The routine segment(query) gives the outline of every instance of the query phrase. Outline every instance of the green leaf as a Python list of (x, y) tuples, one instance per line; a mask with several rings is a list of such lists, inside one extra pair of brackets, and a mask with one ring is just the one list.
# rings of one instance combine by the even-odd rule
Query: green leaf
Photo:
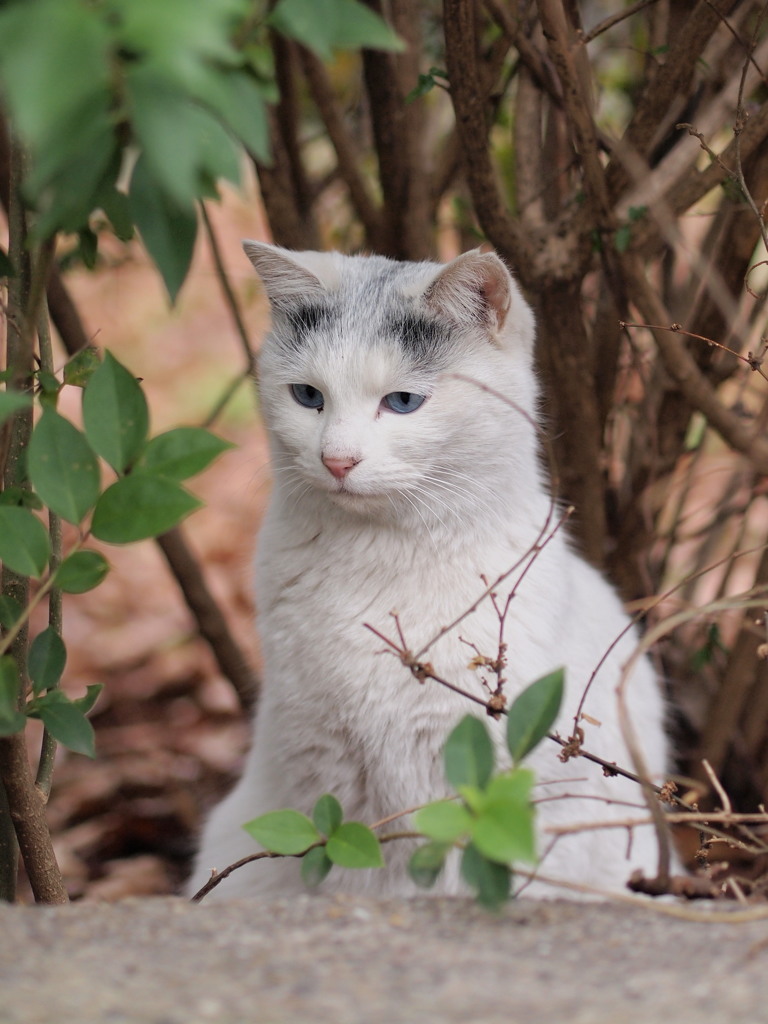
[(101, 496), (95, 508), (91, 526), (93, 536), (108, 543), (123, 544), (158, 536), (174, 527), (186, 516), (203, 504), (173, 481), (144, 474), (136, 474), (121, 479), (107, 489)]
[(40, 578), (45, 570), (50, 556), (50, 545), (47, 531), (41, 522), (32, 512), (25, 508), (0, 506), (0, 559), (6, 567), (21, 575)]
[(87, 714), (94, 706), (100, 694), (104, 688), (103, 684), (91, 684), (86, 687), (86, 695), (80, 698), (77, 698), (72, 702), (83, 714)]
[(224, 451), (234, 447), (230, 442), (222, 440), (203, 428), (191, 427), (180, 427), (157, 436), (149, 441), (138, 467), (139, 470), (180, 481), (199, 473)]
[(81, 550), (73, 553), (63, 561), (56, 572), (55, 585), (64, 592), (76, 594), (87, 592), (100, 584), (109, 571), (109, 564), (101, 553), (90, 550)]
[(131, 210), (145, 247), (161, 274), (171, 301), (174, 302), (189, 270), (193, 255), (198, 226), (196, 208), (191, 202), (187, 206), (180, 207), (166, 195), (147, 169), (146, 161), (140, 157), (133, 172), (130, 189)]
[(386, 22), (372, 11), (354, 0), (279, 0), (268, 19), (269, 24), (283, 34), (297, 40), (315, 52), (322, 60), (330, 60), (334, 49), (353, 49), (362, 48), (401, 51), (405, 48), (403, 43)]
[(208, 67), (198, 76), (192, 93), (200, 102), (211, 109), (228, 129), (258, 158), (266, 162), (270, 160), (270, 143), (265, 91), (263, 86), (258, 83), (243, 69), (222, 72), (219, 68)]
[(422, 808), (415, 814), (414, 821), (416, 828), (422, 833), (432, 839), (445, 843), (452, 843), (462, 835), (468, 832), (472, 823), (472, 819), (465, 807), (454, 801), (445, 800), (432, 803)]
[(474, 813), (479, 813), (483, 806), (485, 799), (485, 790), (476, 786), (462, 785), (458, 787), (458, 792), (467, 807)]
[(60, 123), (71, 120), (72, 114), (94, 95), (103, 95), (105, 105), (110, 72), (108, 54), (109, 40), (103, 17), (95, 17), (90, 6), (71, 0), (37, 0), (33, 3), (6, 4), (0, 15), (0, 65), (2, 72), (4, 97), (15, 116), (17, 128), (34, 150), (43, 147)]
[(80, 707), (58, 688), (36, 698), (29, 706), (28, 713), (31, 717), (40, 718), (48, 731), (60, 743), (72, 751), (92, 758), (95, 757), (95, 736), (93, 728)]
[(326, 852), (331, 861), (339, 866), (351, 868), (373, 868), (382, 867), (384, 863), (379, 842), (370, 828), (358, 822), (346, 822), (337, 828), (326, 844)]
[(306, 815), (291, 809), (286, 809), (266, 813), (244, 825), (244, 829), (268, 851), (285, 855), (295, 855), (303, 853), (311, 846), (322, 838), (314, 824)]
[(464, 785), (485, 786), (493, 771), (494, 757), (492, 742), (485, 724), (473, 715), (466, 715), (450, 734), (445, 746), (444, 753), (446, 777), (454, 788)]
[(191, 90), (200, 71), (211, 65), (232, 65), (239, 59), (231, 41), (241, 19), (255, 12), (252, 0), (219, 0), (215, 2), (189, 4), (189, 0), (165, 0), (159, 5), (156, 0), (120, 0), (119, 41), (132, 54), (141, 54), (150, 65), (158, 70), (169, 80)]
[(63, 379), (65, 384), (83, 388), (88, 384), (91, 378), (101, 364), (97, 348), (88, 346), (78, 351), (65, 365), (63, 372)]
[(129, 198), (124, 192), (120, 191), (112, 185), (104, 187), (96, 198), (99, 205), (108, 219), (117, 238), (124, 242), (132, 239), (135, 233)]
[(215, 116), (150, 67), (142, 63), (133, 66), (125, 77), (133, 123), (150, 173), (165, 195), (180, 208), (185, 208), (209, 191), (219, 177), (238, 183), (240, 171), (239, 154), (233, 139)]
[(38, 495), (30, 489), (19, 484), (15, 484), (7, 487), (0, 493), (0, 506), (20, 507), (30, 509), (42, 510), (44, 506)]
[(13, 657), (9, 655), (0, 657), (0, 736), (6, 736), (14, 734), (22, 730), (26, 723), (26, 717), (18, 709), (20, 682), (17, 666)]
[(312, 816), (315, 824), (321, 833), (326, 836), (333, 834), (341, 824), (343, 819), (343, 811), (339, 802), (332, 794), (325, 794), (319, 798), (315, 805)]
[(488, 860), (473, 844), (469, 844), (463, 852), (461, 864), (461, 874), (465, 881), (475, 890), (477, 899), (480, 904), (491, 910), (498, 910), (508, 900), (511, 888), (512, 872), (507, 866)]
[(98, 255), (98, 235), (88, 226), (78, 230), (78, 240), (77, 255), (87, 269), (92, 269), (96, 266)]
[(26, 191), (39, 210), (30, 233), (33, 239), (42, 240), (59, 230), (75, 234), (88, 229), (89, 217), (96, 206), (106, 175), (114, 177), (117, 146), (105, 102), (109, 96), (105, 93), (90, 99), (52, 130), (42, 150), (37, 153), (26, 182)]
[(143, 449), (148, 432), (149, 417), (146, 399), (136, 378), (107, 351), (104, 360), (91, 377), (83, 393), (83, 416), (86, 435), (92, 448), (107, 461), (116, 472), (121, 474), (131, 467)]
[(305, 884), (310, 887), (315, 887), (322, 882), (331, 870), (333, 863), (327, 855), (324, 847), (316, 847), (307, 851), (301, 861), (301, 875)]
[(472, 841), (479, 852), (492, 861), (508, 864), (518, 860), (536, 861), (533, 808), (530, 802), (530, 791), (533, 784), (533, 775), (526, 770), (518, 769), (512, 773), (494, 778), (485, 791), (483, 804), (471, 828)]
[(33, 684), (33, 690), (35, 694), (39, 694), (58, 685), (65, 667), (67, 656), (66, 648), (61, 637), (52, 627), (48, 627), (35, 637), (30, 647), (28, 655), (28, 671)]
[(419, 73), (417, 84), (405, 97), (405, 103), (408, 104), (425, 95), (438, 85), (437, 78), (443, 79), (447, 84), (448, 80), (448, 76), (446, 71), (437, 67), (430, 67), (428, 74)]
[(563, 697), (565, 670), (560, 668), (536, 681), (529, 686), (518, 696), (509, 709), (507, 720), (507, 745), (514, 762), (518, 762), (524, 757), (547, 735), (557, 718)]
[(28, 449), (27, 464), (30, 479), (38, 495), (49, 508), (68, 522), (77, 525), (95, 504), (99, 496), (101, 479), (98, 461), (84, 435), (72, 424), (51, 408), (45, 410), (33, 433)]
[(0, 391), (0, 424), (8, 419), (21, 409), (29, 407), (32, 403), (31, 397), (20, 392), (4, 390), (6, 391)]
[(446, 856), (451, 848), (451, 844), (433, 841), (426, 844), (416, 849), (410, 859), (408, 867), (409, 875), (416, 884), (424, 888), (429, 888), (434, 885), (443, 868)]

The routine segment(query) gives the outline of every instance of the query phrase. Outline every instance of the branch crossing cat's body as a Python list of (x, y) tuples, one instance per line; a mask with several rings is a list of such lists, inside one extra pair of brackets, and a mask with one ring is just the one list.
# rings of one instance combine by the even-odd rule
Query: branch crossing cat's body
[[(395, 609), (410, 649), (417, 650), (475, 602), (489, 581), (524, 559), (497, 593), (502, 605), (548, 521), (556, 525), (536, 454), (537, 385), (532, 367), (533, 317), (505, 267), (494, 254), (468, 253), (447, 265), (398, 263), (382, 258), (287, 252), (263, 244), (245, 243), (271, 301), (274, 324), (260, 358), (261, 397), (274, 466), (274, 491), (259, 540), (257, 601), (264, 660), (264, 683), (251, 751), (240, 784), (214, 811), (206, 826), (190, 891), (198, 889), (211, 873), (258, 849), (241, 825), (266, 811), (290, 806), (309, 813), (320, 794), (335, 793), (349, 818), (369, 823), (446, 794), (441, 749), (451, 728), (467, 711), (484, 711), (433, 681), (421, 685), (362, 623), (393, 636)], [(628, 623), (612, 588), (572, 550), (560, 531), (540, 551), (517, 588), (506, 623), (508, 702), (526, 685), (562, 664), (566, 667), (566, 694), (558, 730), (570, 736), (578, 700), (603, 654)], [(539, 852), (547, 852), (547, 826), (633, 816), (637, 811), (604, 800), (642, 802), (639, 787), (579, 758), (561, 764), (556, 744), (544, 741), (527, 762), (537, 771)], [(635, 866), (655, 874), (656, 843), (650, 827), (636, 830), (631, 844), (623, 828), (565, 835), (547, 853), (541, 873), (607, 888), (620, 889)], [(467, 641), (492, 658), (498, 651), (500, 621), (489, 599), (445, 636), (425, 655), (440, 676), (486, 698)], [(618, 721), (616, 685), (637, 638), (631, 630), (608, 656), (590, 687), (584, 710), (601, 725), (585, 725), (587, 750), (631, 768)], [(655, 781), (667, 770), (662, 701), (649, 663), (640, 660), (627, 687), (628, 712)], [(387, 868), (354, 872), (334, 868), (322, 888), (400, 895), (418, 891), (405, 873), (411, 849), (394, 842), (385, 849)], [(259, 861), (234, 872), (210, 898), (302, 891), (298, 859)], [(438, 880), (437, 891), (461, 891), (456, 866)], [(530, 895), (557, 894), (534, 882)], [(500, 734), (505, 724), (487, 721)]]

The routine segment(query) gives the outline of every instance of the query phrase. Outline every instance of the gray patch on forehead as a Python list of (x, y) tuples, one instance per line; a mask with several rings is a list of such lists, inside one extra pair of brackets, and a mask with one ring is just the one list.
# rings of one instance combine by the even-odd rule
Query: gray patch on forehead
[(418, 369), (431, 370), (440, 369), (447, 360), (451, 335), (450, 326), (424, 312), (407, 290), (413, 283), (415, 264), (400, 263), (376, 256), (348, 258), (338, 288), (329, 292), (326, 299), (301, 301), (281, 309), (273, 324), (273, 336), (280, 346), (295, 353), (331, 351), (389, 349)]
[(386, 325), (388, 332), (398, 341), (407, 357), (418, 365), (432, 365), (443, 360), (450, 331), (444, 324), (413, 311), (392, 313), (387, 319)]
[(273, 333), (282, 344), (297, 350), (305, 346), (312, 335), (332, 328), (340, 319), (340, 311), (320, 302), (308, 302), (281, 309), (278, 321), (274, 324)]

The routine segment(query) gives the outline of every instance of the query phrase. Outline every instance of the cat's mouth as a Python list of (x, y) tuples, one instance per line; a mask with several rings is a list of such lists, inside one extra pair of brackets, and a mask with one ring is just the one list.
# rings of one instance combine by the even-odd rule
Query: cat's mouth
[(375, 505), (380, 505), (385, 496), (380, 493), (374, 493), (358, 489), (349, 480), (345, 479), (339, 481), (327, 492), (333, 503), (340, 507), (368, 510)]

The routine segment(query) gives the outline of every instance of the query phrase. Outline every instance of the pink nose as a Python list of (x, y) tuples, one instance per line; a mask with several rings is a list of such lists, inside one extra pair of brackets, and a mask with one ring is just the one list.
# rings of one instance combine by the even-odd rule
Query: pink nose
[(343, 479), (360, 460), (348, 457), (337, 457), (322, 456), (322, 462), (333, 476), (338, 479)]

